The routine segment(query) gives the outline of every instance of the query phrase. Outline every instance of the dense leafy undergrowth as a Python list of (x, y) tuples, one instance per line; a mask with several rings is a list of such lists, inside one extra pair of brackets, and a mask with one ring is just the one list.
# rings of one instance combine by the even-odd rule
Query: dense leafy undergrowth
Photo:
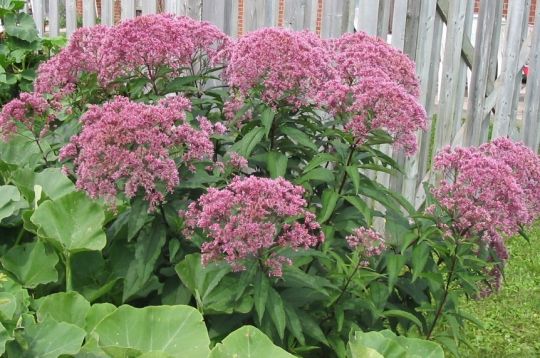
[(455, 356), (464, 338), (465, 321), (476, 321), (462, 310), (463, 298), (486, 296), (499, 288), (506, 259), (505, 237), (519, 233), (538, 216), (540, 163), (537, 155), (520, 144), (502, 138), (477, 148), (444, 149), (435, 159), (436, 187), (426, 185), (427, 201), (419, 210), (372, 178), (382, 174), (395, 175), (401, 168), (380, 149), (382, 144), (411, 155), (416, 149), (416, 131), (426, 126), (425, 114), (417, 99), (419, 90), (412, 62), (402, 53), (360, 32), (334, 40), (321, 40), (312, 33), (265, 28), (234, 41), (209, 24), (164, 14), (130, 20), (112, 28), (101, 26), (78, 30), (60, 53), (40, 65), (33, 92), (23, 93), (4, 106), (0, 115), (0, 219), (2, 280), (0, 308), (0, 351), (9, 357), (72, 355), (78, 357), (226, 357), (230, 356), (377, 357), (443, 357), (442, 345)]

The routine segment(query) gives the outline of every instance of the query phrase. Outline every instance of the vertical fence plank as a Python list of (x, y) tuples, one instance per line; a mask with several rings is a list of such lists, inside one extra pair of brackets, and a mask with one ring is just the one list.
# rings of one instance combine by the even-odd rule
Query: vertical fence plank
[(177, 14), (178, 12), (179, 4), (179, 0), (164, 0), (164, 12), (167, 13)]
[(528, 0), (512, 0), (509, 4), (508, 29), (506, 39), (506, 44), (503, 55), (502, 83), (502, 87), (500, 95), (497, 100), (496, 113), (493, 131), (493, 138), (508, 136), (511, 132), (510, 127), (514, 94), (516, 90), (516, 75), (519, 70), (519, 56), (521, 44), (523, 22), (528, 20), (528, 10), (527, 6)]
[(453, 135), (453, 122), (456, 112), (456, 108), (459, 79), (459, 75), (461, 60), (461, 51), (464, 31), (467, 0), (457, 0), (449, 2), (446, 37), (443, 62), (441, 88), (439, 103), (439, 112), (436, 127), (434, 149), (437, 151), (446, 145), (451, 143), (451, 139)]
[(494, 32), (498, 30), (497, 23), (498, 10), (497, 6), (491, 6), (491, 0), (482, 0), (480, 4), (480, 9), (476, 32), (475, 48), (473, 66), (469, 91), (467, 117), (465, 126), (464, 139), (463, 144), (467, 146), (476, 146), (488, 139), (483, 137), (482, 128), (485, 120), (484, 113), (484, 107), (489, 75), (490, 62), (485, 59), (492, 58), (493, 54), (497, 55), (497, 49), (492, 47), (494, 44), (492, 40), (493, 36), (497, 36)]
[(202, 20), (210, 22), (219, 28), (228, 35), (234, 36), (236, 35), (237, 13), (238, 5), (237, 0), (206, 0), (203, 2), (202, 13)]
[(277, 0), (251, 0), (244, 3), (245, 8), (244, 12), (245, 32), (250, 32), (265, 27), (277, 26), (278, 2)]
[(66, 0), (66, 32), (68, 37), (76, 30), (77, 26), (77, 19), (76, 0)]
[(36, 25), (37, 30), (40, 36), (43, 36), (44, 32), (44, 7), (43, 9), (44, 4), (43, 0), (33, 0), (32, 3), (32, 13), (34, 21)]
[(95, 1), (93, 0), (83, 0), (83, 4), (82, 2), (83, 8), (83, 26), (86, 27), (90, 27), (95, 25), (96, 16), (95, 11)]
[(136, 14), (135, 0), (121, 0), (121, 19), (123, 20), (135, 18)]
[(406, 22), (407, 6), (408, 0), (395, 0), (394, 4), (392, 24), (392, 34), (391, 45), (403, 51), (405, 39), (405, 30)]
[(101, 3), (101, 24), (112, 26), (114, 23), (114, 0), (102, 0)]
[(153, 14), (157, 13), (157, 7), (156, 0), (145, 0), (141, 2), (142, 6), (142, 14), (144, 15), (149, 14)]
[(49, 24), (49, 36), (55, 37), (59, 35), (59, 0), (49, 0), (48, 20)]
[(389, 32), (390, 17), (392, 1), (390, 0), (379, 0), (379, 10), (377, 22), (377, 36), (387, 42), (388, 31)]
[(379, 7), (379, 0), (360, 0), (359, 5), (359, 9), (356, 27), (357, 30), (365, 32), (372, 36), (376, 36), (378, 27)]
[(312, 0), (285, 0), (284, 26), (295, 30), (299, 30), (308, 29), (314, 31), (315, 29), (316, 11), (316, 1)]
[(321, 38), (333, 38), (340, 37), (345, 32), (350, 31), (353, 24), (354, 14), (352, 7), (353, 3), (352, 0), (335, 0), (331, 1), (323, 1), (323, 8), (322, 21)]
[(537, 152), (540, 144), (540, 4), (537, 4), (535, 18), (535, 26), (533, 31), (532, 44), (529, 61), (529, 68), (533, 70), (530, 71), (527, 79), (525, 103), (524, 130), (524, 143)]

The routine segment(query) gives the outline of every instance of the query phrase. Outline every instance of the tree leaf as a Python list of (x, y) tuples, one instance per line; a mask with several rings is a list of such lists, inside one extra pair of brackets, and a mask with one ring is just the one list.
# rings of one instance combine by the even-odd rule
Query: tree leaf
[(286, 173), (288, 160), (287, 156), (283, 154), (278, 152), (273, 151), (267, 153), (267, 168), (270, 174), (271, 178), (283, 177)]
[(233, 145), (230, 149), (231, 152), (236, 152), (245, 158), (249, 158), (256, 145), (260, 143), (265, 134), (265, 129), (260, 127), (255, 127), (250, 131), (240, 140)]
[(418, 318), (414, 315), (408, 312), (401, 310), (396, 309), (392, 310), (387, 310), (382, 314), (386, 317), (390, 317), (403, 318), (408, 320), (412, 322), (416, 325), (421, 329), (422, 329), (422, 324)]
[(104, 210), (96, 203), (90, 199), (82, 192), (73, 192), (62, 197), (56, 200), (50, 200), (43, 203), (37, 208), (31, 218), (31, 220), (38, 228), (38, 234), (39, 236), (50, 240), (61, 249), (70, 253), (88, 250), (100, 250), (106, 245), (106, 238), (102, 228), (105, 218)]
[(397, 281), (399, 273), (400, 273), (406, 261), (406, 257), (401, 255), (392, 253), (388, 253), (386, 256), (387, 269), (388, 275), (388, 290), (391, 291)]
[(261, 322), (265, 312), (265, 309), (268, 298), (268, 294), (270, 289), (270, 285), (269, 278), (261, 271), (257, 271), (257, 277), (254, 284), (254, 303), (258, 318), (259, 322)]
[(355, 196), (345, 196), (344, 198), (360, 212), (364, 218), (364, 219), (369, 226), (371, 226), (372, 220), (372, 209), (368, 206), (366, 202), (359, 197)]
[(209, 358), (259, 358), (263, 357), (282, 358), (291, 358), (295, 357), (279, 347), (274, 345), (270, 339), (259, 330), (252, 326), (244, 326), (229, 334), (222, 342), (217, 344), (211, 351)]
[(157, 219), (151, 225), (147, 225), (140, 233), (137, 240), (134, 259), (131, 262), (124, 281), (124, 288), (122, 300), (125, 302), (145, 286), (155, 270), (156, 263), (161, 254), (161, 251), (166, 241), (166, 235), (165, 226), (161, 224)]
[(347, 174), (353, 183), (354, 189), (355, 187), (355, 194), (358, 194), (360, 187), (360, 175), (358, 171), (358, 167), (354, 166), (346, 166), (345, 170)]
[(76, 354), (80, 349), (86, 333), (83, 329), (73, 324), (62, 322), (57, 322), (50, 317), (39, 323), (35, 323), (32, 318), (27, 317), (24, 321), (24, 326), (23, 337), (27, 340), (28, 347), (25, 352), (24, 357), (56, 358), (62, 355)]
[(40, 284), (58, 281), (58, 273), (55, 267), (59, 259), (54, 251), (46, 247), (42, 241), (37, 241), (12, 247), (0, 260), (3, 268), (12, 273), (23, 286), (27, 288), (34, 288)]
[(139, 232), (148, 220), (151, 218), (148, 214), (148, 205), (146, 201), (139, 197), (132, 202), (131, 208), (129, 212), (128, 227), (128, 234), (127, 238), (128, 242), (132, 240)]
[(281, 132), (288, 136), (292, 141), (297, 143), (302, 146), (309, 148), (315, 151), (319, 151), (317, 145), (314, 143), (312, 138), (305, 133), (298, 129), (293, 127), (280, 127)]
[(413, 247), (412, 256), (412, 263), (413, 273), (412, 282), (414, 282), (422, 272), (428, 260), (431, 253), (430, 248), (428, 244), (423, 242)]
[(37, 319), (38, 323), (45, 321), (49, 317), (59, 322), (67, 322), (78, 326), (84, 329), (86, 316), (90, 308), (90, 303), (81, 295), (74, 291), (69, 292), (62, 292), (49, 295), (44, 298), (37, 311)]
[(268, 294), (268, 299), (266, 302), (266, 309), (275, 326), (279, 336), (283, 340), (284, 336), (286, 325), (286, 317), (285, 313), (284, 304), (278, 292), (274, 289), (270, 287)]
[(264, 110), (261, 114), (261, 122), (265, 130), (265, 137), (267, 140), (271, 129), (275, 115), (275, 111), (272, 108), (268, 107), (264, 109)]
[(143, 353), (149, 352), (166, 353), (173, 357), (208, 357), (210, 340), (201, 314), (195, 309), (189, 306), (151, 306), (140, 308), (123, 305), (103, 319), (97, 326), (94, 331), (99, 338), (99, 345), (103, 348), (113, 347), (120, 351), (127, 352), (134, 349)]
[(322, 163), (333, 162), (337, 161), (337, 160), (336, 156), (328, 153), (320, 153), (315, 156), (311, 160), (306, 166), (303, 170), (303, 173), (306, 173), (320, 166)]

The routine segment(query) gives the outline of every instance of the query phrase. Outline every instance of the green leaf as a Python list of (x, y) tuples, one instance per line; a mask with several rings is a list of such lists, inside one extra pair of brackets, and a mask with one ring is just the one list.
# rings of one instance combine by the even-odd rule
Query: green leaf
[(434, 342), (422, 339), (415, 338), (411, 337), (397, 336), (395, 339), (405, 348), (411, 358), (415, 357), (422, 358), (445, 358), (444, 352), (441, 346)]
[(84, 328), (89, 334), (92, 333), (96, 326), (106, 317), (115, 311), (117, 307), (110, 303), (98, 303), (92, 305), (88, 311), (85, 318), (85, 324)]
[(39, 185), (48, 198), (55, 200), (76, 190), (75, 185), (63, 174), (59, 168), (48, 168), (38, 173), (28, 168), (22, 168), (13, 173), (13, 180), (21, 192), (30, 203), (35, 199), (35, 186)]
[(13, 36), (25, 41), (30, 42), (34, 41), (38, 39), (38, 34), (37, 29), (33, 20), (32, 16), (25, 13), (20, 13), (16, 14), (7, 14), (4, 18), (4, 25), (5, 31), (8, 36)]
[(364, 218), (364, 219), (369, 226), (371, 226), (372, 220), (372, 209), (368, 206), (366, 202), (359, 197), (355, 196), (345, 196), (344, 199), (350, 203), (352, 205), (361, 213)]
[(355, 193), (358, 194), (360, 187), (360, 175), (356, 166), (347, 166), (345, 169), (347, 174), (353, 183), (355, 189)]
[(13, 339), (8, 332), (2, 323), (0, 323), (0, 355), (3, 355), (5, 352), (5, 347), (7, 342), (13, 340)]
[(39, 240), (34, 242), (20, 245), (12, 247), (0, 260), (3, 268), (12, 273), (23, 286), (27, 288), (34, 288), (40, 284), (58, 281), (58, 274), (55, 267), (59, 260), (55, 252), (47, 247)]
[(50, 200), (43, 203), (37, 208), (31, 218), (31, 220), (38, 228), (38, 234), (39, 236), (50, 240), (61, 249), (70, 253), (88, 250), (100, 250), (106, 245), (106, 238), (102, 228), (105, 218), (104, 210), (96, 203), (90, 199), (82, 192), (73, 192), (62, 197), (56, 200)]
[(123, 305), (103, 319), (97, 326), (94, 331), (99, 338), (99, 345), (103, 348), (115, 348), (119, 351), (128, 352), (132, 349), (142, 352), (166, 353), (173, 357), (208, 357), (210, 340), (201, 314), (195, 309), (189, 306), (151, 306), (140, 308)]
[(421, 329), (422, 329), (422, 324), (420, 320), (414, 315), (408, 312), (402, 310), (398, 310), (397, 309), (393, 310), (387, 310), (382, 314), (386, 317), (393, 317), (406, 319), (412, 322), (416, 325)]
[(17, 301), (16, 297), (12, 294), (8, 292), (0, 292), (0, 321), (8, 321), (12, 320), (15, 312), (17, 308)]
[(299, 310), (297, 313), (302, 324), (303, 330), (305, 334), (328, 346), (329, 344), (327, 339), (325, 335), (318, 324), (311, 316), (304, 312)]
[(62, 355), (72, 355), (77, 353), (80, 349), (84, 338), (86, 334), (82, 328), (72, 324), (64, 322), (58, 322), (50, 318), (46, 319), (38, 324), (34, 323), (32, 318), (26, 318), (25, 320), (23, 335), (27, 342), (28, 346), (25, 352), (24, 357), (56, 358)]
[(15, 135), (7, 142), (0, 141), (0, 160), (5, 163), (22, 167), (28, 167), (33, 168), (41, 162), (43, 161), (38, 147), (35, 142), (21, 135)]
[(258, 318), (259, 322), (261, 322), (265, 312), (265, 309), (268, 298), (268, 294), (270, 289), (270, 284), (269, 279), (262, 271), (258, 271), (256, 279), (254, 285), (254, 303)]
[(327, 153), (320, 153), (313, 157), (313, 158), (306, 166), (303, 170), (303, 173), (306, 173), (320, 166), (322, 163), (333, 162), (337, 161), (336, 155), (332, 155)]
[(261, 122), (265, 130), (265, 138), (268, 139), (268, 136), (271, 130), (271, 129), (275, 115), (275, 111), (271, 108), (270, 109), (269, 107), (264, 109), (264, 110), (261, 114)]
[(310, 137), (305, 133), (298, 129), (293, 127), (283, 127), (279, 129), (286, 135), (294, 142), (300, 145), (311, 149), (318, 152), (318, 148), (311, 137)]
[(20, 200), (21, 200), (20, 194), (18, 190), (15, 186), (8, 185), (0, 186), (0, 222), (5, 218), (9, 217), (15, 213), (21, 206)]
[(428, 244), (423, 242), (414, 246), (412, 254), (412, 264), (413, 272), (412, 283), (416, 280), (423, 271), (426, 264), (430, 256), (430, 248)]
[(337, 202), (340, 196), (333, 189), (327, 189), (323, 192), (321, 202), (322, 208), (318, 215), (317, 220), (321, 224), (327, 221), (332, 215), (336, 207)]
[[(349, 343), (350, 351), (353, 352), (362, 351), (363, 346), (364, 347), (370, 348), (386, 358), (406, 358), (407, 352), (400, 344), (392, 339), (389, 339), (379, 332), (374, 331), (372, 332), (366, 332), (356, 331)], [(361, 356), (352, 355), (352, 358), (364, 358)]]
[(283, 340), (286, 326), (286, 316), (283, 302), (278, 292), (274, 289), (270, 287), (268, 294), (268, 297), (266, 309), (272, 320), (280, 338)]
[(287, 318), (288, 325), (287, 326), (295, 338), (299, 341), (300, 345), (305, 345), (305, 338), (302, 329), (302, 325), (299, 319), (294, 307), (286, 303), (284, 306)]
[(44, 321), (50, 317), (51, 318), (58, 322), (65, 322), (73, 324), (83, 328), (85, 327), (85, 319), (90, 307), (90, 303), (81, 295), (74, 291), (69, 292), (62, 292), (49, 295), (44, 298), (37, 311), (37, 317), (38, 323)]
[(267, 168), (270, 174), (271, 178), (283, 177), (286, 172), (288, 160), (287, 156), (283, 154), (278, 152), (273, 151), (268, 153), (267, 154)]
[(222, 342), (217, 344), (211, 351), (209, 358), (260, 358), (264, 357), (281, 358), (291, 358), (295, 357), (279, 347), (274, 345), (270, 339), (259, 330), (252, 326), (244, 326), (229, 334)]
[(328, 169), (319, 167), (312, 170), (303, 175), (297, 179), (296, 178), (296, 183), (299, 184), (313, 180), (313, 181), (332, 182), (335, 180), (334, 172)]
[(265, 129), (260, 127), (254, 127), (251, 131), (246, 134), (242, 139), (237, 142), (231, 147), (230, 151), (236, 152), (245, 158), (249, 158), (256, 145), (260, 143), (265, 134)]
[(133, 296), (147, 284), (153, 273), (156, 267), (156, 263), (161, 254), (161, 251), (166, 241), (166, 235), (165, 226), (155, 219), (152, 225), (147, 225), (140, 233), (137, 240), (135, 251), (135, 256), (128, 269), (126, 277), (124, 281), (124, 288), (122, 300), (125, 302)]
[(387, 267), (388, 277), (388, 290), (391, 291), (396, 283), (399, 275), (406, 261), (406, 257), (401, 255), (392, 253), (388, 253), (386, 256)]
[(148, 205), (147, 201), (139, 197), (133, 201), (131, 208), (129, 212), (128, 227), (128, 234), (127, 238), (128, 242), (132, 240), (138, 233), (149, 219), (151, 218), (148, 214)]

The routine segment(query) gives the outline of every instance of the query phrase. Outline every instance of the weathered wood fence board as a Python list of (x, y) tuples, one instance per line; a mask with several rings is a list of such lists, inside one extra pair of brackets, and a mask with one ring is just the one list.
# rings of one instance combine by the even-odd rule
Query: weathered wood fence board
[[(163, 11), (211, 22), (233, 37), (241, 36), (245, 33), (266, 26), (283, 26), (297, 30), (308, 29), (317, 32), (322, 38), (332, 38), (356, 29), (378, 36), (409, 55), (415, 62), (421, 88), (420, 99), (431, 121), (427, 131), (418, 135), (419, 151), (414, 157), (406, 158), (397, 152), (392, 155), (405, 169), (405, 176), (378, 175), (377, 180), (382, 184), (401, 192), (418, 206), (424, 198), (422, 183), (430, 179), (430, 164), (434, 152), (446, 145), (477, 145), (489, 139), (489, 127), (493, 125), (492, 137), (505, 136), (524, 140), (527, 145), (537, 150), (540, 143), (540, 9), (537, 5), (535, 26), (528, 23), (528, 11), (532, 0), (511, 0), (509, 16), (503, 17), (502, 0), (481, 0), (478, 15), (473, 15), (474, 0), (210, 0), (101, 0), (101, 13), (97, 15), (96, 0), (82, 0), (83, 9), (77, 9), (76, 0), (31, 0), (31, 8), (40, 34), (54, 36), (66, 33), (69, 37), (77, 28), (77, 18), (81, 16), (83, 27), (95, 24), (99, 15), (101, 24), (113, 25), (115, 21), (115, 7), (119, 4), (121, 8), (120, 19), (131, 19), (138, 13), (147, 14)], [(521, 68), (528, 63), (531, 69), (525, 92), (524, 105), (520, 104)], [(392, 153), (391, 146), (382, 146), (381, 150), (388, 154)], [(473, 39), (471, 31), (476, 20), (476, 33)], [(65, 2), (65, 12), (59, 10)]]

